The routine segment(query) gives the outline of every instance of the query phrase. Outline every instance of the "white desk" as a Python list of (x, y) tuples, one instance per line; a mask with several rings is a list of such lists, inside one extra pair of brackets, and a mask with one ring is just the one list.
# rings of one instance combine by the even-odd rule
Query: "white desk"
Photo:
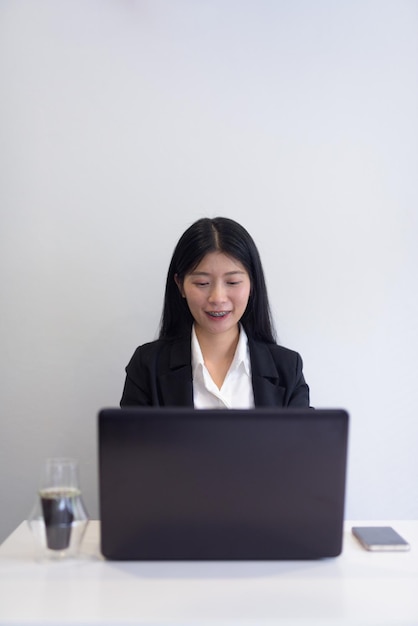
[(286, 624), (297, 626), (365, 625), (418, 626), (418, 522), (380, 522), (395, 527), (411, 544), (411, 551), (404, 553), (370, 553), (362, 549), (350, 533), (352, 523), (347, 521), (343, 554), (339, 557), (322, 561), (264, 562), (174, 562), (169, 563), (105, 562), (99, 554), (99, 522), (89, 522), (80, 559), (60, 562), (37, 562), (34, 558), (33, 539), (25, 522), (0, 546), (0, 624), (5, 626), (26, 625), (125, 625), (208, 626)]

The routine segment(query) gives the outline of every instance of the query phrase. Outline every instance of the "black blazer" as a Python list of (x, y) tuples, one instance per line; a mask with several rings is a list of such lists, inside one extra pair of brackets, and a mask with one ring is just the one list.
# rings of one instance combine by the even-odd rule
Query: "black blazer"
[[(157, 406), (193, 406), (193, 392), (191, 358), (191, 339), (190, 335), (174, 340), (158, 340), (138, 347), (126, 368), (126, 379), (120, 406), (150, 405)], [(278, 345), (255, 341), (248, 338), (254, 398), (256, 406), (309, 407), (309, 389), (302, 372), (302, 359), (298, 353)]]

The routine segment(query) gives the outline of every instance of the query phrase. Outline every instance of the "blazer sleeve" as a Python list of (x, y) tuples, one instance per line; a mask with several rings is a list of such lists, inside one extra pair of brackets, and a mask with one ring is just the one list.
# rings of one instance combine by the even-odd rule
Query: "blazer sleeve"
[(155, 386), (155, 376), (152, 371), (155, 369), (155, 344), (151, 343), (137, 348), (127, 366), (125, 370), (126, 374), (125, 382), (122, 397), (120, 402), (120, 406), (137, 406), (152, 405), (154, 396), (153, 389)]
[(310, 407), (310, 401), (309, 388), (305, 380), (303, 373), (303, 364), (301, 356), (297, 353), (295, 353), (295, 365), (293, 383), (289, 390), (289, 396), (288, 407)]

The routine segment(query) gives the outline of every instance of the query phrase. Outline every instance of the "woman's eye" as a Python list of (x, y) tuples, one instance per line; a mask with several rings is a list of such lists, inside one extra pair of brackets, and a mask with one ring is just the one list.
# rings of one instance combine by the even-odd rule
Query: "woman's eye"
[(231, 285), (237, 285), (241, 283), (241, 281), (230, 281), (226, 284)]

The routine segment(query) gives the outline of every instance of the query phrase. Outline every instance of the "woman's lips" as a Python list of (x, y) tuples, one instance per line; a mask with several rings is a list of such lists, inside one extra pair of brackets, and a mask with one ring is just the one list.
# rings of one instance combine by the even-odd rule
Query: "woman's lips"
[(206, 311), (206, 314), (212, 318), (215, 319), (221, 319), (228, 315), (231, 312), (229, 311)]

